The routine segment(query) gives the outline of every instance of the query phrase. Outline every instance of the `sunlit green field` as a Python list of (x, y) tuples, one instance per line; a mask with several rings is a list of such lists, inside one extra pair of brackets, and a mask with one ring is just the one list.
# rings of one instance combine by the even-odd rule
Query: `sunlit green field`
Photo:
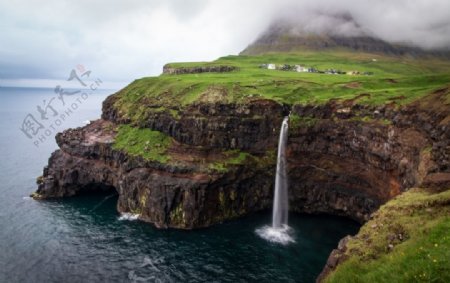
[[(209, 73), (173, 75), (163, 74), (157, 77), (149, 77), (138, 79), (121, 91), (116, 106), (131, 117), (141, 114), (145, 110), (135, 105), (143, 105), (153, 107), (152, 111), (162, 111), (171, 110), (175, 117), (177, 109), (196, 102), (205, 102), (244, 103), (250, 100), (265, 98), (288, 104), (321, 104), (333, 99), (339, 100), (356, 99), (357, 103), (377, 105), (389, 103), (406, 104), (437, 89), (446, 86), (450, 83), (450, 61), (435, 59), (417, 59), (405, 57), (393, 57), (371, 54), (334, 51), (332, 52), (307, 52), (291, 54), (269, 54), (257, 56), (229, 56), (210, 62), (170, 63), (169, 67), (189, 67), (209, 65), (225, 65), (238, 67), (238, 70), (225, 73)], [(299, 64), (320, 70), (335, 69), (346, 71), (370, 72), (374, 75), (338, 75), (262, 69), (259, 65), (268, 63), (293, 65)]]

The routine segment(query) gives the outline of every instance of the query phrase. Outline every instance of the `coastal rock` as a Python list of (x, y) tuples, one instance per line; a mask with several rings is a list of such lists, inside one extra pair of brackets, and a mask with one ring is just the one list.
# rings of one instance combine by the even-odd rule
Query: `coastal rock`
[(331, 271), (335, 269), (338, 265), (340, 263), (346, 260), (347, 258), (345, 254), (345, 252), (347, 249), (347, 243), (351, 238), (352, 240), (352, 236), (346, 236), (339, 241), (338, 246), (338, 247), (331, 252), (323, 269), (323, 270), (316, 280), (317, 283), (322, 282)]
[(113, 124), (103, 120), (98, 120), (85, 127), (66, 131), (56, 137), (60, 149), (52, 154), (40, 182), (38, 191), (32, 196), (39, 199), (65, 197), (100, 192), (117, 192), (119, 196), (117, 207), (119, 212), (139, 214), (139, 219), (150, 222), (161, 228), (172, 227), (186, 229), (204, 227), (269, 207), (271, 203), (271, 173), (262, 179), (255, 176), (264, 176), (267, 168), (255, 168), (235, 167), (226, 172), (209, 174), (195, 171), (195, 167), (181, 167), (162, 164), (131, 156), (113, 149), (111, 141), (114, 137)]
[[(176, 117), (165, 112), (149, 115), (142, 124), (133, 126), (159, 131), (173, 138), (175, 145), (171, 150), (176, 162), (167, 164), (131, 155), (113, 148), (116, 126), (130, 123), (115, 107), (116, 95), (110, 96), (104, 103), (102, 119), (84, 127), (65, 131), (56, 137), (60, 150), (53, 153), (42, 177), (35, 198), (46, 198), (72, 196), (86, 192), (112, 190), (119, 194), (118, 211), (139, 214), (142, 220), (154, 223), (158, 227), (171, 227), (189, 229), (207, 226), (271, 207), (276, 145), (282, 118), (291, 111), (290, 129), (287, 150), (290, 210), (298, 212), (335, 214), (350, 217), (362, 223), (383, 203), (411, 187), (425, 185), (430, 187), (447, 185), (449, 172), (448, 155), (449, 131), (449, 110), (439, 102), (440, 96), (438, 92), (426, 97), (428, 108), (415, 103), (396, 110), (390, 106), (374, 107), (334, 101), (321, 105), (282, 105), (270, 100), (253, 100), (246, 104), (198, 103), (187, 106)], [(203, 164), (212, 158), (220, 158), (220, 151), (243, 150), (254, 157), (254, 162), (235, 164), (220, 172), (201, 169)], [(350, 110), (342, 114), (343, 105)]]

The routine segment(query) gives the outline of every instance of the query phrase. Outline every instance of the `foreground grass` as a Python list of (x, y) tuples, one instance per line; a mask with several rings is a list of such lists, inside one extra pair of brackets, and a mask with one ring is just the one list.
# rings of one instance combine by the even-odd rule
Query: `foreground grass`
[(413, 189), (392, 200), (380, 208), (372, 220), (366, 223), (355, 238), (348, 242), (346, 254), (350, 258), (339, 265), (335, 271), (328, 276), (324, 282), (450, 282), (450, 190), (439, 193), (430, 193), (423, 189)]

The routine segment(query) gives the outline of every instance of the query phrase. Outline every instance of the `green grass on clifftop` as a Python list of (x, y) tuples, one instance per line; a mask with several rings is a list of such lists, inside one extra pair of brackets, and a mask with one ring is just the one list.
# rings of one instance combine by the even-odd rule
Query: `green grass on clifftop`
[(374, 218), (365, 224), (356, 237), (348, 242), (346, 254), (350, 257), (343, 264), (339, 265), (335, 271), (328, 276), (325, 282), (424, 282), (450, 282), (450, 190), (439, 193), (430, 193), (423, 189), (413, 189), (395, 198), (380, 208), (375, 214)]
[(129, 126), (130, 125), (120, 125), (118, 130), (113, 148), (119, 150), (123, 150), (127, 153), (133, 156), (140, 156), (148, 160), (156, 161), (161, 163), (165, 163), (169, 161), (169, 157), (166, 152), (171, 143), (171, 138), (160, 132), (147, 129), (141, 129)]
[[(184, 74), (176, 75), (163, 74), (157, 77), (147, 77), (136, 80), (117, 94), (119, 98), (115, 105), (123, 115), (137, 121), (149, 112), (169, 111), (176, 119), (178, 109), (196, 102), (245, 103), (254, 99), (265, 98), (288, 104), (313, 104), (324, 103), (332, 99), (342, 100), (357, 99), (357, 103), (377, 105), (394, 102), (398, 104), (406, 104), (433, 91), (438, 88), (447, 86), (450, 82), (450, 61), (434, 59), (414, 59), (403, 57), (394, 57), (371, 54), (337, 51), (333, 52), (314, 52), (270, 54), (254, 56), (228, 56), (209, 63), (202, 62), (172, 63), (171, 67), (186, 67), (210, 65), (225, 65), (239, 67), (238, 71), (219, 73)], [(268, 63), (293, 65), (298, 64), (323, 70), (332, 68), (347, 71), (370, 72), (374, 75), (338, 75), (262, 69), (259, 65)]]

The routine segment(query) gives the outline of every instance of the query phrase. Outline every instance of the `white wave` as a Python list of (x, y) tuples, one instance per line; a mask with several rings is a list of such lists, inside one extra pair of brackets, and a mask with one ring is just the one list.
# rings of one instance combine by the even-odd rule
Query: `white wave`
[(140, 216), (139, 214), (125, 213), (121, 213), (121, 215), (118, 219), (119, 221), (123, 221), (126, 220), (131, 221), (138, 220), (139, 216)]
[(293, 229), (288, 226), (289, 225), (284, 225), (280, 228), (274, 228), (271, 226), (266, 225), (260, 228), (255, 231), (260, 237), (268, 241), (275, 243), (279, 243), (283, 245), (286, 245), (290, 243), (295, 243), (295, 240), (293, 236)]

